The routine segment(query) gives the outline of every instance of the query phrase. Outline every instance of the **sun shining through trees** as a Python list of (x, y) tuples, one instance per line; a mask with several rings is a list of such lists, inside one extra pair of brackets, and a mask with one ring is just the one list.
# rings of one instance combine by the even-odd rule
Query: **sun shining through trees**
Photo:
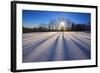
[(65, 24), (65, 23), (63, 21), (60, 23), (63, 28)]
[(91, 15), (88, 13), (84, 13), (68, 12), (61, 12), (45, 11), (37, 11), (27, 10), (23, 10), (23, 32), (39, 32), (46, 31), (44, 32), (48, 31), (46, 32), (51, 31), (62, 31), (62, 29), (65, 31), (75, 31), (79, 30), (82, 31), (86, 30), (86, 31), (90, 30), (90, 26), (91, 22), (90, 24), (91, 20), (90, 22)]
[(61, 24), (62, 31), (64, 31), (65, 22), (64, 24), (63, 20), (60, 24)]

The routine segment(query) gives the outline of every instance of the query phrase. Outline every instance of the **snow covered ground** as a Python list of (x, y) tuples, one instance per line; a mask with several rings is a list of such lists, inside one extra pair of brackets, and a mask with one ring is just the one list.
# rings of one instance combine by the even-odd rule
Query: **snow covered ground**
[(39, 32), (37, 33), (24, 33), (23, 36), (23, 41), (22, 39), (23, 45), (22, 53), (23, 57), (23, 62), (38, 62), (53, 61), (73, 60), (77, 60), (90, 59), (91, 57), (91, 38), (90, 38), (91, 36), (89, 32)]

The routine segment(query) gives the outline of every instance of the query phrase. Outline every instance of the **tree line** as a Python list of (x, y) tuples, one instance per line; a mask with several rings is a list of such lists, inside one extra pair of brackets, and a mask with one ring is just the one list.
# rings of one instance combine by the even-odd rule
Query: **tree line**
[(60, 24), (58, 24), (60, 23), (55, 20), (51, 20), (48, 24), (41, 23), (38, 27), (28, 28), (23, 26), (23, 31), (24, 33), (29, 32), (47, 32), (60, 31), (90, 31), (91, 30), (91, 26), (90, 23), (86, 24), (76, 24), (72, 22), (70, 25), (70, 28), (69, 25), (67, 24), (66, 23), (64, 24), (69, 26), (60, 27), (62, 28), (60, 29), (58, 29)]

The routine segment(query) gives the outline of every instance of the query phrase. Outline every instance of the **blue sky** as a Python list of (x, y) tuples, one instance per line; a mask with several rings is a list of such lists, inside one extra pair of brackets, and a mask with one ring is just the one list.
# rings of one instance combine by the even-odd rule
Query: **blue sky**
[(60, 17), (65, 17), (63, 18), (69, 19), (73, 22), (75, 23), (86, 24), (90, 22), (91, 22), (91, 14), (89, 13), (83, 13), (69, 12), (60, 12), (46, 11), (42, 11), (28, 10), (23, 10), (22, 14), (22, 18), (23, 26), (28, 27), (38, 26), (40, 23), (44, 23), (47, 24), (51, 21), (49, 20), (54, 20), (52, 19), (56, 20)]

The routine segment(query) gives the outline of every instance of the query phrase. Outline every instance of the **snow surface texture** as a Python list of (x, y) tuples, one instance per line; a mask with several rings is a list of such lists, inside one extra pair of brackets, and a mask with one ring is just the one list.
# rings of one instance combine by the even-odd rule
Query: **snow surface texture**
[(26, 61), (26, 63), (29, 62), (39, 62), (54, 61), (60, 61), (75, 60), (79, 60), (90, 59), (91, 57), (91, 38), (90, 38), (91, 36), (89, 32), (37, 32), (37, 33), (35, 32), (33, 33), (24, 33), (23, 36), (22, 43), (23, 41), (22, 57), (23, 59), (21, 60), (25, 63)]

